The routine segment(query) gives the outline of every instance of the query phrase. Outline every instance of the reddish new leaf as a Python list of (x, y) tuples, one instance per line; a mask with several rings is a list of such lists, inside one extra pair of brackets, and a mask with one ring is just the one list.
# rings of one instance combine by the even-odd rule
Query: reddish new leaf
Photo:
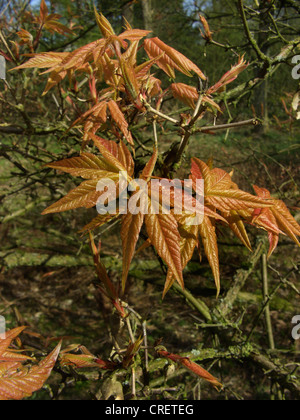
[(185, 367), (189, 370), (194, 373), (201, 378), (205, 380), (215, 387), (215, 388), (219, 389), (223, 388), (223, 385), (213, 376), (210, 373), (194, 362), (193, 362), (187, 357), (183, 357), (176, 354), (170, 353), (165, 350), (161, 349), (158, 349), (157, 352), (159, 356), (164, 357), (174, 362), (182, 364)]
[(238, 189), (236, 185), (232, 182), (229, 174), (218, 168), (212, 170), (202, 161), (196, 158), (193, 158), (191, 172), (193, 181), (196, 182), (196, 179), (204, 179), (204, 194), (205, 204), (224, 212), (231, 210), (255, 209), (256, 208), (269, 207), (273, 204), (269, 200), (254, 196), (244, 191)]
[(57, 202), (48, 207), (47, 209), (42, 212), (43, 215), (60, 212), (62, 212), (82, 207), (89, 208), (94, 207), (102, 193), (102, 192), (96, 190), (98, 182), (96, 178), (95, 180), (91, 180), (82, 182), (78, 187), (72, 190), (64, 197)]
[(178, 231), (178, 225), (175, 217), (171, 214), (150, 214), (153, 213), (150, 208), (149, 214), (145, 214), (145, 222), (149, 239), (159, 255), (166, 263), (176, 279), (181, 286), (184, 287), (182, 272), (182, 266), (180, 248), (180, 235)]
[(293, 217), (284, 203), (280, 200), (273, 199), (272, 198), (270, 192), (266, 189), (254, 185), (253, 187), (257, 195), (265, 199), (272, 199), (272, 207), (265, 209), (261, 209), (253, 213), (251, 220), (251, 222), (267, 230), (270, 244), (268, 255), (269, 258), (277, 246), (280, 233), (284, 233), (288, 236), (300, 247), (300, 243), (296, 236), (300, 236), (300, 226)]
[(43, 53), (35, 54), (33, 57), (23, 64), (11, 70), (15, 70), (29, 68), (48, 68), (52, 67), (59, 66), (62, 62), (69, 54), (70, 53), (62, 52), (46, 52), (48, 53)]
[(123, 113), (122, 113), (120, 109), (115, 101), (112, 100), (108, 102), (108, 107), (110, 111), (112, 119), (113, 119), (121, 131), (128, 142), (132, 145), (134, 145), (133, 140), (131, 134), (128, 130), (128, 124)]
[(47, 165), (48, 167), (68, 173), (74, 176), (79, 176), (86, 179), (96, 179), (107, 178), (116, 179), (117, 175), (117, 171), (119, 168), (115, 166), (115, 160), (111, 163), (104, 159), (90, 153), (83, 153), (82, 155), (77, 157), (66, 159), (56, 162), (51, 163)]
[(237, 211), (232, 210), (227, 212), (223, 212), (224, 217), (228, 223), (228, 225), (230, 228), (234, 233), (249, 250), (252, 251), (251, 243), (250, 242), (244, 223), (241, 218)]
[[(178, 221), (179, 225), (180, 243), (180, 251), (181, 255), (182, 269), (184, 269), (193, 256), (194, 250), (197, 244), (198, 240), (198, 225), (185, 225), (184, 220), (185, 222), (185, 217), (179, 216)], [(169, 268), (167, 275), (163, 293), (163, 299), (166, 294), (173, 284), (175, 280), (173, 273)]]
[(0, 400), (19, 400), (32, 395), (32, 393), (40, 389), (48, 378), (49, 377), (58, 357), (61, 345), (60, 343), (44, 360), (37, 365), (29, 368), (21, 365), (21, 363), (5, 364), (5, 369), (1, 368), (1, 362), (0, 365)]
[(159, 38), (155, 37), (155, 38), (146, 39), (144, 42), (144, 47), (150, 59), (152, 59), (165, 53), (163, 57), (157, 61), (157, 65), (168, 74), (169, 77), (175, 78), (174, 69), (178, 70), (184, 74), (191, 77), (190, 71), (194, 71), (201, 79), (206, 80), (206, 78), (200, 69), (192, 62), (186, 57), (182, 54), (173, 48), (162, 42)]
[(204, 220), (199, 226), (199, 233), (201, 237), (204, 248), (205, 253), (208, 260), (213, 273), (216, 286), (217, 290), (217, 297), (220, 292), (220, 277), (219, 262), (218, 251), (217, 238), (215, 230), (215, 226), (212, 223), (209, 217), (204, 216)]
[(129, 212), (123, 216), (121, 232), (121, 236), (123, 251), (122, 279), (122, 286), (124, 291), (130, 265), (135, 251), (136, 246), (144, 219), (144, 215), (141, 213), (136, 214), (132, 214)]
[(126, 171), (130, 177), (132, 176), (134, 171), (134, 162), (131, 153), (127, 147), (121, 140), (119, 144), (115, 143), (117, 142), (106, 140), (94, 135), (90, 136), (99, 150), (106, 159), (106, 161), (120, 171)]

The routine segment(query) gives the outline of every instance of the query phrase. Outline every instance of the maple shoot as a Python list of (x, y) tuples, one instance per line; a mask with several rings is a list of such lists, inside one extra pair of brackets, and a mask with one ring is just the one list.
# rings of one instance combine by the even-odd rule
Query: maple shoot
[[(198, 364), (230, 361), (230, 382), (232, 360), (245, 360), (260, 365), (279, 384), (299, 393), (299, 387), (284, 365), (283, 370), (260, 352), (261, 348), (250, 340), (262, 313), (266, 313), (266, 328), (270, 328), (270, 311), (264, 311), (272, 297), (281, 286), (289, 283), (288, 276), (282, 277), (271, 296), (264, 288), (262, 307), (248, 334), (241, 325), (245, 312), (239, 318), (227, 316), (246, 281), (262, 256), (264, 267), (278, 245), (280, 235), (288, 237), (299, 247), (300, 226), (284, 203), (257, 181), (247, 192), (237, 184), (234, 169), (225, 170), (189, 148), (192, 137), (201, 143), (201, 138), (213, 135), (218, 131), (258, 125), (260, 121), (246, 108), (245, 121), (224, 122), (223, 110), (226, 106), (231, 121), (228, 101), (225, 94), (227, 86), (250, 68), (246, 55), (233, 53), (231, 67), (216, 81), (202, 67), (202, 53), (200, 49), (197, 64), (147, 30), (135, 29), (124, 19), (125, 27), (117, 34), (110, 22), (95, 9), (95, 29), (100, 35), (90, 43), (71, 50), (78, 37), (65, 44), (65, 51), (54, 47), (52, 51), (38, 52), (43, 45), (43, 34), (76, 35), (72, 19), (66, 27), (59, 20), (60, 16), (49, 12), (46, 2), (42, 0), (38, 13), (26, 13), (26, 26), (18, 31), (19, 42), (13, 42), (11, 51), (0, 30), (0, 36), (7, 50), (6, 58), (15, 63), (15, 69), (22, 77), (31, 73), (31, 69), (41, 69), (40, 79), (44, 85), (42, 96), (52, 97), (60, 113), (57, 131), (69, 152), (60, 157), (43, 149), (45, 160), (38, 158), (38, 165), (47, 163), (47, 187), (56, 192), (56, 199), (40, 199), (49, 203), (43, 213), (50, 226), (52, 214), (84, 208), (94, 214), (85, 226), (81, 225), (82, 244), (89, 243), (96, 276), (83, 288), (95, 287), (95, 304), (100, 307), (109, 330), (109, 350), (102, 358), (95, 344), (93, 353), (81, 344), (69, 344), (61, 350), (61, 341), (71, 337), (44, 337), (22, 326), (0, 335), (0, 399), (23, 399), (42, 388), (53, 369), (61, 378), (61, 385), (53, 387), (55, 400), (65, 388), (90, 380), (86, 369), (93, 369), (93, 378), (99, 390), (94, 399), (136, 399), (137, 395), (145, 399), (153, 395), (163, 395), (170, 371), (172, 380), (183, 371), (196, 376), (197, 384), (192, 391), (200, 393), (199, 378), (219, 390), (223, 389), (222, 382)], [(163, 298), (172, 287), (201, 315), (200, 324), (191, 323), (191, 328), (204, 330), (203, 334), (193, 334), (198, 348), (179, 355), (162, 346), (160, 339), (147, 338), (149, 302), (143, 308), (140, 315), (131, 305), (133, 295), (126, 302), (130, 289), (129, 275), (135, 276), (133, 263), (148, 247), (152, 247), (156, 264), (164, 274)], [(265, 232), (269, 243), (268, 250), (261, 240), (250, 258), (249, 270), (239, 266), (228, 292), (222, 292), (218, 240), (224, 232), (235, 236), (246, 249), (252, 252), (252, 239)], [(207, 258), (209, 271), (203, 270), (215, 288), (214, 307), (210, 308), (185, 288), (189, 263), (194, 258), (202, 259)], [(101, 256), (111, 244), (103, 240), (103, 233), (117, 225), (121, 259), (116, 277), (109, 274), (111, 268)], [(253, 46), (261, 68), (277, 66), (276, 56), (272, 62), (261, 55), (248, 27), (243, 2), (238, 1), (248, 41)], [(25, 128), (3, 126), (1, 131), (14, 129), (29, 136), (43, 133), (49, 136), (49, 131), (37, 130), (24, 110), (16, 104), (13, 109), (21, 114), (26, 124)], [(60, 184), (54, 184), (54, 171), (66, 173), (77, 186), (62, 196)], [(217, 44), (206, 18), (199, 16), (203, 29), (201, 35), (207, 44)], [(21, 169), (26, 189), (31, 175), (14, 159), (9, 162)], [(14, 91), (5, 80), (5, 88), (13, 97)], [(281, 53), (287, 57), (293, 50), (290, 46)], [(202, 338), (211, 340), (213, 348), (208, 348)], [(185, 322), (179, 310), (174, 319)], [(75, 307), (76, 322), (82, 313)], [(55, 272), (43, 274), (42, 279), (53, 276)], [(54, 343), (56, 347), (52, 351), (47, 348)], [(179, 367), (173, 376), (174, 363)], [(227, 52), (235, 49), (223, 45)], [(23, 317), (15, 311), (19, 322)], [(24, 158), (30, 152), (24, 148)], [(265, 269), (263, 283), (267, 283)], [(14, 300), (7, 300), (9, 308)], [(57, 93), (63, 106), (57, 102)], [(170, 133), (173, 142), (169, 147)]]
[[(161, 80), (154, 75), (156, 66), (174, 80), (178, 71), (191, 78), (194, 73), (202, 82), (207, 79), (204, 73), (186, 57), (157, 38), (147, 38), (149, 31), (134, 29), (127, 23), (125, 31), (117, 35), (106, 18), (95, 10), (96, 20), (103, 37), (71, 52), (54, 52), (35, 54), (26, 62), (15, 69), (37, 68), (46, 69), (43, 73), (49, 75), (44, 94), (62, 83), (67, 76), (71, 85), (78, 86), (83, 76), (88, 80), (91, 98), (89, 109), (73, 122), (70, 128), (83, 127), (82, 150), (79, 156), (51, 163), (49, 167), (85, 179), (79, 186), (45, 210), (44, 214), (73, 210), (80, 207), (91, 208), (97, 206), (102, 210), (82, 231), (90, 231), (117, 219), (121, 225), (121, 236), (123, 252), (122, 284), (124, 288), (141, 230), (145, 226), (149, 241), (168, 268), (164, 295), (176, 280), (184, 288), (183, 270), (191, 259), (195, 249), (200, 247), (200, 239), (212, 270), (218, 294), (220, 290), (220, 276), (217, 237), (217, 224), (226, 225), (250, 251), (251, 245), (245, 225), (252, 225), (267, 231), (270, 243), (269, 257), (277, 246), (279, 234), (286, 234), (299, 245), (300, 227), (282, 201), (273, 199), (270, 193), (260, 187), (254, 187), (255, 195), (240, 189), (232, 179), (232, 174), (204, 162), (197, 157), (192, 159), (189, 177), (194, 192), (188, 195), (193, 208), (202, 201), (196, 197), (198, 180), (204, 182), (202, 217), (195, 225), (189, 223), (191, 211), (176, 212), (177, 204), (184, 202), (186, 194), (183, 190), (172, 188), (167, 191), (160, 185), (155, 193), (150, 183), (154, 179), (173, 179), (159, 176), (166, 173), (172, 174), (180, 162), (189, 138), (208, 113), (220, 112), (217, 93), (234, 80), (248, 67), (243, 57), (213, 85), (200, 92), (195, 86), (175, 82), (163, 89)], [(138, 142), (133, 130), (138, 120), (146, 117), (153, 125), (153, 152), (142, 170), (136, 170)], [(181, 138), (180, 148), (162, 162), (158, 158), (163, 137), (157, 138), (157, 124), (161, 121), (173, 124)], [(164, 97), (170, 94), (189, 106), (191, 111), (183, 117), (172, 118), (161, 111)], [(148, 59), (138, 63), (137, 51), (145, 50)], [(170, 210), (166, 212), (165, 199)], [(97, 153), (91, 151), (93, 144)], [(153, 212), (153, 202), (157, 203)]]

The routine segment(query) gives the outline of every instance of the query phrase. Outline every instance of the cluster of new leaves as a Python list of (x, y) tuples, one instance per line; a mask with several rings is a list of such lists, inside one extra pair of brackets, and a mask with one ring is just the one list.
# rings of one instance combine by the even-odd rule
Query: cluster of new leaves
[(20, 350), (16, 348), (10, 348), (12, 341), (16, 339), (25, 328), (26, 327), (19, 327), (6, 332), (4, 337), (0, 338), (0, 400), (19, 400), (32, 395), (32, 393), (40, 389), (48, 378), (56, 362), (60, 349), (60, 344), (45, 358), (38, 364), (34, 364), (32, 363), (34, 359), (25, 355), (21, 354)]
[[(44, 214), (59, 212), (80, 207), (90, 208), (95, 206), (102, 195), (107, 202), (114, 201), (126, 190), (125, 207), (116, 205), (115, 213), (100, 214), (82, 230), (90, 231), (116, 218), (121, 221), (121, 236), (123, 251), (123, 264), (122, 283), (124, 287), (143, 225), (149, 238), (145, 245), (151, 244), (168, 268), (164, 295), (175, 281), (184, 287), (183, 270), (191, 259), (196, 247), (200, 252), (201, 242), (213, 272), (218, 294), (220, 289), (220, 277), (217, 238), (217, 224), (227, 225), (249, 250), (251, 246), (244, 223), (264, 229), (269, 233), (270, 247), (269, 256), (275, 250), (280, 232), (287, 235), (299, 245), (297, 237), (300, 233), (300, 228), (282, 201), (273, 199), (266, 190), (255, 187), (256, 196), (241, 190), (232, 180), (231, 175), (220, 169), (211, 167), (197, 158), (192, 159), (190, 176), (195, 192), (197, 180), (204, 180), (204, 211), (203, 220), (197, 224), (188, 223), (191, 212), (177, 214), (174, 210), (176, 198), (175, 190), (170, 189), (171, 204), (169, 213), (151, 211), (154, 200), (162, 210), (164, 191), (159, 191), (158, 196), (154, 197), (150, 187), (150, 181), (156, 174), (159, 143), (155, 142), (153, 154), (142, 171), (138, 172), (135, 167), (135, 142), (129, 124), (137, 117), (149, 113), (156, 118), (162, 115), (159, 110), (164, 94), (160, 80), (150, 72), (155, 64), (170, 77), (175, 78), (175, 70), (191, 77), (193, 71), (202, 81), (207, 79), (199, 68), (187, 58), (157, 38), (144, 39), (142, 46), (149, 58), (139, 65), (137, 58), (141, 40), (148, 35), (148, 31), (133, 29), (128, 25), (124, 32), (117, 36), (107, 19), (95, 11), (97, 22), (103, 37), (72, 52), (50, 52), (37, 54), (19, 68), (37, 67), (49, 69), (44, 73), (50, 73), (44, 93), (60, 83), (67, 76), (74, 90), (78, 89), (78, 76), (88, 79), (91, 96), (90, 106), (71, 126), (83, 125), (83, 149), (80, 156), (52, 163), (49, 167), (86, 179), (79, 186), (46, 210)], [(212, 96), (234, 80), (248, 65), (241, 57), (238, 62), (214, 85), (201, 93), (195, 88), (182, 83), (174, 83), (168, 88), (174, 97), (189, 105), (192, 113), (185, 122), (173, 121), (183, 137), (192, 129), (197, 120), (202, 118), (208, 109), (221, 110)], [(131, 199), (147, 210), (136, 213), (128, 212), (128, 204)], [(99, 188), (99, 180), (108, 178), (115, 187), (113, 191)], [(100, 155), (84, 151), (86, 144), (92, 140)], [(101, 132), (115, 136), (116, 141), (98, 137)], [(141, 191), (135, 177), (145, 182), (147, 186)], [(193, 195), (192, 203), (194, 210), (198, 200)], [(150, 101), (156, 102), (156, 108), (152, 108)], [(184, 191), (180, 200), (185, 201)], [(132, 193), (127, 193), (128, 184)], [(96, 88), (102, 84), (101, 89)]]
[(19, 61), (21, 57), (20, 47), (25, 46), (29, 49), (30, 53), (34, 53), (37, 49), (43, 32), (45, 31), (51, 34), (56, 33), (62, 35), (68, 35), (73, 34), (74, 26), (72, 22), (69, 27), (68, 27), (60, 22), (61, 15), (54, 13), (49, 13), (45, 0), (42, 0), (40, 4), (40, 9), (38, 14), (35, 14), (27, 10), (22, 15), (22, 25), (30, 26), (29, 30), (22, 28), (17, 32), (19, 39), (18, 41), (11, 41), (12, 47), (13, 57), (9, 57), (5, 54), (5, 58), (9, 60), (15, 59)]

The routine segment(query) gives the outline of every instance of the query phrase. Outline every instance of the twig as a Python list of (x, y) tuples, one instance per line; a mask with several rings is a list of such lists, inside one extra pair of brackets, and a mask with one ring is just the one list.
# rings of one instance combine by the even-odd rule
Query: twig
[[(268, 282), (267, 261), (267, 257), (265, 253), (262, 256), (262, 270), (263, 292), (263, 302), (267, 302), (269, 297)], [(273, 334), (272, 325), (270, 314), (270, 310), (269, 303), (267, 303), (264, 310), (267, 330), (270, 350), (274, 350), (275, 348), (274, 338)]]
[(148, 348), (147, 331), (147, 321), (144, 321), (142, 325), (143, 329), (144, 344), (145, 348), (145, 368), (146, 376), (148, 373), (148, 365), (149, 361), (148, 354)]
[(146, 108), (149, 112), (162, 118), (177, 125), (181, 123), (177, 120), (155, 109), (149, 104), (146, 102), (144, 102), (144, 104)]
[(0, 37), (7, 50), (15, 64), (17, 64), (17, 61), (8, 45), (0, 28)]
[(154, 137), (155, 145), (155, 149), (158, 149), (158, 142), (157, 129), (156, 122), (157, 121), (153, 120), (153, 129)]
[(223, 124), (211, 126), (206, 126), (194, 129), (193, 132), (194, 133), (213, 131), (230, 129), (232, 128), (236, 128), (244, 126), (251, 125), (255, 126), (261, 123), (259, 121), (258, 119), (251, 119), (249, 120), (248, 120), (237, 122), (227, 124)]
[(130, 338), (131, 342), (134, 343), (135, 341), (135, 340), (132, 330), (130, 321), (129, 317), (126, 317), (125, 319), (126, 323)]

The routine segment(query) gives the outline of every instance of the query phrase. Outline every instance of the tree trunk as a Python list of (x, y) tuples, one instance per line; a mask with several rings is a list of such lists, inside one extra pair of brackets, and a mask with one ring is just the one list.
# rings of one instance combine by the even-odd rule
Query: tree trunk
[(147, 30), (153, 30), (152, 19), (152, 0), (141, 0), (143, 12), (144, 28)]

